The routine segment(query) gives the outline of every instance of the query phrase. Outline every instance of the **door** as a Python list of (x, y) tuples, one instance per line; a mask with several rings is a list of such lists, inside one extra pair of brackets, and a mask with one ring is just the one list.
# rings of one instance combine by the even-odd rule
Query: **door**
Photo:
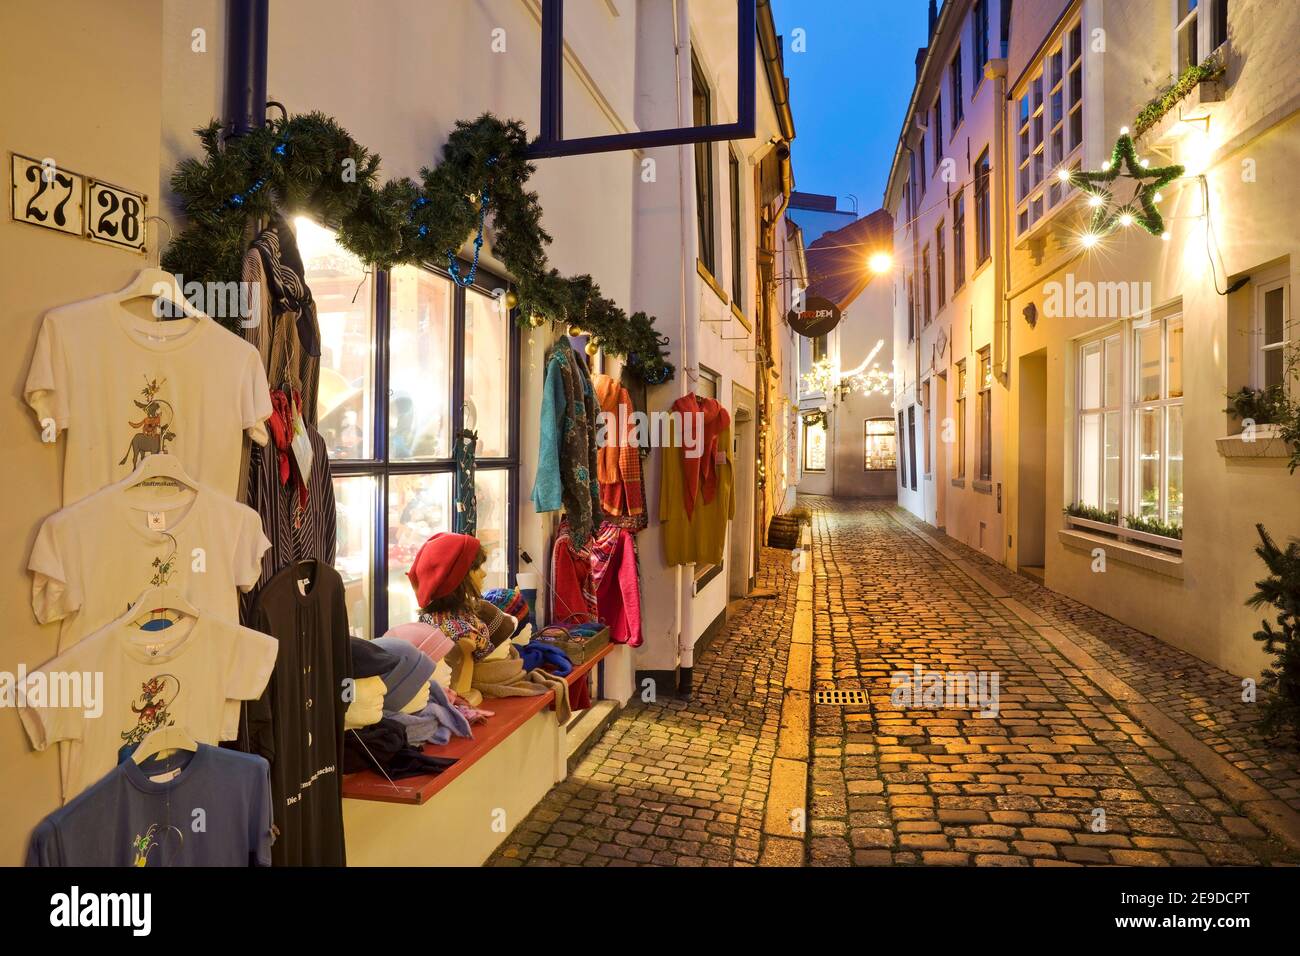
[(1046, 478), (1047, 456), (1046, 413), (1047, 408), (1046, 351), (1041, 350), (1022, 357), (1019, 363), (1019, 458), (1017, 480), (1017, 530), (1013, 544), (1017, 568), (1041, 569), (1044, 563), (1046, 524)]

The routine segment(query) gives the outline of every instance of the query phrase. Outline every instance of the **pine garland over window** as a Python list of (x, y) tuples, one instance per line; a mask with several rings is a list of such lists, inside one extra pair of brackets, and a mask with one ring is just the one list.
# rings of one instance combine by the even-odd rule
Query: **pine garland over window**
[(359, 144), (331, 117), (315, 112), (284, 117), (239, 137), (224, 139), (218, 122), (197, 130), (205, 156), (183, 160), (172, 175), (171, 187), (182, 200), (189, 223), (164, 252), (162, 265), (188, 282), (231, 282), (240, 280), (242, 261), (255, 221), (275, 213), (303, 213), (337, 230), (339, 243), (367, 264), (384, 269), (403, 264), (449, 264), (471, 236), (475, 237), (475, 260), (483, 239), (479, 223), (491, 222), (491, 249), (509, 271), (517, 287), (516, 322), (536, 325), (548, 319), (577, 326), (609, 354), (622, 356), (651, 385), (670, 380), (674, 371), (663, 350), (669, 341), (656, 333), (653, 318), (640, 311), (630, 316), (606, 296), (589, 275), (565, 277), (549, 265), (544, 247), (552, 240), (542, 226), (542, 210), (536, 193), (525, 188), (536, 167), (526, 159), (528, 136), (522, 123), (485, 114), (472, 121), (458, 121), (443, 148), (442, 162), (422, 170), (418, 182), (405, 177), (380, 183), (380, 157)]

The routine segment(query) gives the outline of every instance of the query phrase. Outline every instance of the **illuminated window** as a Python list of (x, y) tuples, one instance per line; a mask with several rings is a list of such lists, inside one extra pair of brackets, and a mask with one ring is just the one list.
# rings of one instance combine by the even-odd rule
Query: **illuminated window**
[(807, 472), (822, 472), (826, 471), (827, 449), (827, 438), (826, 425), (824, 419), (814, 422), (804, 421), (804, 453), (803, 470)]
[(892, 418), (875, 418), (864, 421), (864, 471), (886, 470), (893, 470), (896, 466), (897, 451), (895, 426)]
[(1016, 173), (1017, 233), (1023, 233), (1060, 205), (1074, 187), (1059, 178), (1060, 171), (1076, 169), (1080, 164), (1083, 126), (1082, 41), (1081, 25), (1077, 24), (1062, 33), (1060, 40), (1050, 47), (1040, 63), (1028, 76), (1022, 93), (1016, 100)]

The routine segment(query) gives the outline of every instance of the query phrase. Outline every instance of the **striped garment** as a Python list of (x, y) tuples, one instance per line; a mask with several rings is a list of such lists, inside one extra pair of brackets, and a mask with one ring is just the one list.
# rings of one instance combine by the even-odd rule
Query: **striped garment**
[(316, 559), (333, 566), (336, 548), (336, 507), (329, 461), (324, 441), (315, 429), (308, 424), (307, 431), (313, 450), (313, 465), (307, 482), (308, 496), (306, 507), (299, 507), (296, 481), (280, 485), (274, 443), (251, 448), (246, 503), (258, 513), (271, 547), (263, 554), (261, 575), (257, 584), (251, 591), (241, 596), (241, 622), (249, 627), (258, 591), (274, 574), (295, 560)]

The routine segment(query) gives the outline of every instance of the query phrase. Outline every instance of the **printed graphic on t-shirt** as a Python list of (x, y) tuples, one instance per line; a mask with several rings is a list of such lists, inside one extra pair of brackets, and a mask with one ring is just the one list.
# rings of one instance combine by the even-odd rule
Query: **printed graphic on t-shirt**
[(148, 455), (167, 451), (168, 443), (174, 440), (177, 436), (172, 427), (175, 419), (175, 408), (159, 395), (167, 381), (156, 378), (147, 380), (140, 393), (144, 400), (132, 399), (132, 403), (143, 413), (139, 421), (128, 421), (129, 427), (136, 430), (129, 447), (118, 464), (123, 466), (130, 457), (132, 470)]
[(163, 533), (172, 546), (166, 557), (155, 557), (152, 563), (154, 572), (150, 582), (153, 587), (164, 587), (168, 585), (175, 570), (175, 565), (177, 557), (177, 545), (176, 538), (168, 533)]
[[(173, 825), (163, 826), (153, 822), (144, 833), (135, 835), (132, 840), (135, 867), (147, 867), (150, 852), (159, 848), (159, 855), (174, 857), (184, 845), (184, 836), (181, 830)], [(163, 853), (164, 845), (169, 848), (174, 847), (171, 853)]]
[(121, 739), (125, 742), (119, 752), (119, 761), (131, 753), (147, 735), (159, 727), (171, 725), (174, 721), (169, 709), (179, 696), (181, 688), (179, 680), (171, 674), (159, 674), (142, 683), (140, 696), (129, 707), (136, 716), (136, 724), (121, 733)]

